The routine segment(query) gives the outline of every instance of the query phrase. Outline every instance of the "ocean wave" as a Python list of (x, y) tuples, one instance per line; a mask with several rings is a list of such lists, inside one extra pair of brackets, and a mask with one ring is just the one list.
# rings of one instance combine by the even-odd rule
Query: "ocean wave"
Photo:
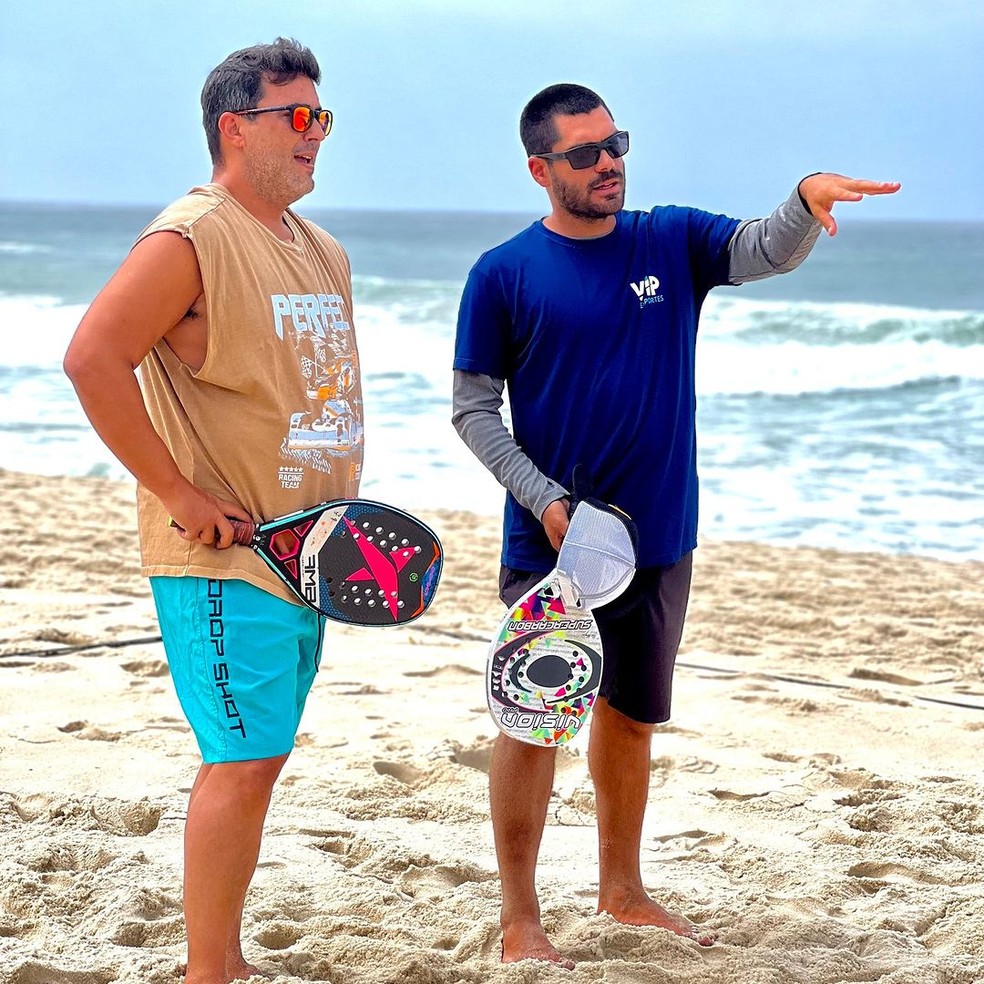
[[(698, 339), (697, 381), (700, 394), (802, 393), (885, 388), (921, 381), (984, 379), (984, 312), (935, 311), (867, 304), (822, 304), (711, 298), (707, 302)], [(434, 283), (415, 291), (396, 281), (383, 281), (376, 299), (356, 301), (355, 319), (365, 373), (417, 372), (442, 394), (449, 389), (459, 291)], [(0, 334), (0, 367), (59, 368), (67, 346), (86, 309), (84, 304), (64, 304), (54, 295), (0, 295), (0, 320), (8, 329)]]
[(702, 335), (739, 341), (751, 346), (773, 345), (794, 339), (814, 347), (835, 346), (846, 344), (875, 346), (888, 343), (907, 341), (922, 343), (934, 341), (958, 348), (984, 344), (984, 311), (941, 310), (868, 303), (842, 302), (769, 301), (731, 298), (711, 295), (704, 307), (700, 330)]
[(4, 253), (18, 255), (26, 255), (52, 253), (53, 248), (47, 245), (35, 243), (27, 243), (15, 241), (0, 241), (0, 254)]
[(49, 367), (60, 364), (70, 340), (86, 309), (86, 305), (63, 305), (57, 297), (37, 295), (10, 296), (0, 295), (0, 322), (5, 329), (0, 335), (0, 365), (7, 367)]
[(760, 393), (793, 395), (807, 393), (828, 393), (840, 390), (879, 390), (920, 382), (935, 382), (951, 380), (984, 381), (984, 344), (970, 349), (953, 347), (939, 341), (871, 344), (818, 346), (792, 341), (768, 345), (745, 345), (722, 341), (698, 341), (697, 390), (701, 395), (716, 394), (746, 395)]

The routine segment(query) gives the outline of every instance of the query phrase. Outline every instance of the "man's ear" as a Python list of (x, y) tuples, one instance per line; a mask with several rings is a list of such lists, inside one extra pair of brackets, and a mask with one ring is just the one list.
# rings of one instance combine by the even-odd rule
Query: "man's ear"
[(528, 158), (528, 168), (535, 182), (542, 187), (547, 188), (551, 185), (549, 174), (549, 165), (547, 161), (542, 158), (532, 156)]
[(240, 116), (231, 112), (225, 112), (219, 118), (217, 124), (221, 140), (222, 139), (234, 147), (241, 148), (244, 142), (243, 127), (243, 122)]

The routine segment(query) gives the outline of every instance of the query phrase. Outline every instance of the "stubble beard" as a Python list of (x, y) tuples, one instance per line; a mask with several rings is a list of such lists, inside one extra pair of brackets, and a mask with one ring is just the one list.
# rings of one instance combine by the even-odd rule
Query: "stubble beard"
[[(559, 180), (554, 177), (553, 187), (558, 204), (571, 215), (581, 219), (594, 220), (607, 218), (621, 210), (624, 204), (625, 190), (624, 174), (616, 171), (609, 171), (593, 180), (586, 190)], [(605, 183), (616, 178), (620, 183), (616, 194), (603, 203), (592, 202), (590, 197), (592, 187)]]
[(274, 160), (250, 158), (246, 163), (246, 176), (258, 197), (282, 210), (288, 207), (312, 191), (314, 187), (313, 176), (295, 173), (290, 166)]

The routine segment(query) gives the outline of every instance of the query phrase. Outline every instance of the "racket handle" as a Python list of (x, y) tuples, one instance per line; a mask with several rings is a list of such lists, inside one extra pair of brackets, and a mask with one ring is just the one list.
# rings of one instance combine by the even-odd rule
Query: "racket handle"
[(242, 521), (230, 518), (228, 519), (233, 528), (234, 534), (233, 543), (242, 545), (249, 546), (251, 543), (256, 530), (256, 524), (252, 522)]
[[(227, 517), (234, 530), (233, 543), (243, 545), (249, 546), (256, 531), (256, 524), (250, 521), (242, 521), (228, 517)], [(172, 518), (168, 520), (170, 526), (178, 531), (183, 533), (184, 529)]]

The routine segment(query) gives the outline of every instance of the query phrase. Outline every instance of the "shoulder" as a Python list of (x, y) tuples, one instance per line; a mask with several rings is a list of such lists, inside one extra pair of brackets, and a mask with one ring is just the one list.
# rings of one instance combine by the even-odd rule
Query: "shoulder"
[(658, 205), (646, 211), (621, 213), (623, 223), (638, 236), (658, 236), (664, 239), (678, 238), (683, 241), (700, 242), (730, 238), (739, 221), (724, 214), (715, 213), (691, 206), (669, 205)]
[(194, 227), (204, 219), (219, 212), (228, 206), (228, 197), (222, 194), (216, 186), (207, 185), (192, 189), (185, 195), (173, 202), (164, 209), (142, 230), (137, 239), (137, 242), (156, 232), (167, 231), (177, 232), (186, 237), (190, 237)]
[(483, 273), (487, 276), (521, 267), (528, 257), (542, 248), (544, 241), (541, 231), (541, 223), (537, 221), (528, 226), (507, 240), (483, 252), (473, 265), (472, 272)]

